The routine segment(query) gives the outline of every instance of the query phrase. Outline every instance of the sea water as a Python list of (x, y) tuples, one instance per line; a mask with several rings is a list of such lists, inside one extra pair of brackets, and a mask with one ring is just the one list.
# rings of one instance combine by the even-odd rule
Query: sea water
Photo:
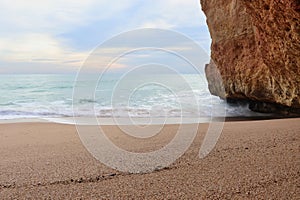
[[(217, 110), (213, 112), (214, 117), (222, 117), (227, 116), (234, 117), (255, 116), (259, 114), (250, 111), (246, 105), (229, 105), (219, 98), (211, 95), (209, 92), (206, 80), (204, 75), (194, 74), (183, 74), (182, 76), (191, 89), (187, 91), (185, 87), (180, 87), (180, 83), (172, 89), (150, 82), (138, 88), (128, 97), (122, 97), (122, 94), (126, 94), (126, 91), (116, 93), (116, 87), (122, 77), (117, 75), (109, 75), (101, 79), (94, 90), (94, 94), (87, 97), (77, 98), (73, 99), (73, 92), (76, 79), (76, 74), (23, 74), (21, 75), (0, 75), (0, 119), (29, 119), (50, 118), (55, 119), (73, 117), (86, 117), (95, 116), (105, 118), (132, 117), (137, 118), (158, 117), (181, 117), (185, 118), (192, 117), (212, 117), (213, 106), (221, 106), (225, 108), (226, 113)], [(176, 76), (166, 74), (154, 75), (168, 82), (176, 83)], [(88, 76), (96, 76), (94, 75), (86, 75), (86, 79), (80, 83), (80, 87), (87, 88), (95, 87), (89, 80), (93, 80)], [(144, 75), (138, 78), (145, 80), (151, 80), (151, 75)], [(122, 90), (126, 90), (127, 87), (123, 85)], [(85, 109), (93, 107), (93, 109)]]

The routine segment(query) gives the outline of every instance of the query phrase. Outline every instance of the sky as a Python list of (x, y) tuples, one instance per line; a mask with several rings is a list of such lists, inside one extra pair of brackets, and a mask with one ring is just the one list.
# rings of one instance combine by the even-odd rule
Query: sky
[[(19, 73), (76, 73), (94, 50), (106, 41), (119, 34), (129, 31), (144, 28), (154, 28), (171, 30), (185, 35), (196, 42), (209, 54), (211, 41), (205, 20), (205, 16), (201, 10), (200, 4), (199, 0), (124, 0), (120, 1), (102, 0), (0, 0), (0, 73), (4, 74)], [(126, 62), (114, 64), (116, 68), (125, 67), (132, 64), (133, 59), (126, 59)], [(102, 60), (104, 55), (99, 56), (99, 66)], [(105, 56), (110, 54), (111, 48), (105, 52)], [(174, 42), (174, 48), (176, 48), (176, 42)], [(162, 60), (167, 58), (160, 57)]]

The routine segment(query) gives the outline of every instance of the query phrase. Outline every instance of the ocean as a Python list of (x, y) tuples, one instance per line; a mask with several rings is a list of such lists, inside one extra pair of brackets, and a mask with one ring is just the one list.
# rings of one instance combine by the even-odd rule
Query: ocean
[[(35, 119), (60, 119), (74, 117), (88, 117), (95, 116), (99, 118), (116, 118), (121, 117), (144, 118), (154, 117), (161, 118), (170, 117), (193, 118), (226, 116), (235, 117), (255, 116), (260, 115), (249, 110), (246, 105), (229, 105), (217, 97), (210, 95), (204, 75), (194, 74), (183, 74), (182, 77), (190, 88), (182, 87), (180, 82), (176, 80), (176, 76), (168, 74), (152, 75), (142, 75), (138, 77), (132, 77), (122, 82), (122, 77), (114, 74), (105, 76), (98, 82), (93, 94), (80, 97), (73, 97), (74, 85), (79, 85), (82, 90), (90, 90), (94, 83), (88, 81), (93, 79), (96, 75), (85, 75), (85, 79), (76, 82), (76, 75), (72, 74), (24, 74), (20, 75), (0, 75), (0, 120)], [(142, 80), (147, 84), (139, 85), (132, 90), (132, 81), (137, 79)], [(172, 83), (173, 87), (166, 87), (162, 84), (157, 84), (157, 80), (164, 80), (164, 83)], [(222, 110), (212, 109), (217, 106), (224, 108), (226, 112)]]

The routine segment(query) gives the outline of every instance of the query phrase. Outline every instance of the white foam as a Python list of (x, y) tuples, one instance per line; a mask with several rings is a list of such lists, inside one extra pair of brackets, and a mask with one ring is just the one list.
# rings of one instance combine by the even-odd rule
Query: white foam
[(97, 120), (94, 119), (96, 118), (88, 117), (75, 117), (77, 118), (70, 117), (67, 117), (63, 118), (36, 118), (20, 119), (16, 119), (0, 120), (0, 124), (23, 123), (47, 123), (47, 122), (60, 124), (77, 125), (88, 125), (86, 126), (93, 125), (156, 125), (167, 124), (165, 125), (172, 124), (190, 124), (207, 123), (211, 122), (211, 118), (180, 118), (176, 117), (170, 118), (164, 119), (166, 118), (156, 118), (152, 119), (152, 121), (147, 118), (101, 118), (97, 118)]

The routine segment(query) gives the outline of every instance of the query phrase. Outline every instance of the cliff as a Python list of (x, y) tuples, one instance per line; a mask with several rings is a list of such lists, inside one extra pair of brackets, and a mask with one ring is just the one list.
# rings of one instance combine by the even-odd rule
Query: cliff
[[(264, 112), (274, 112), (287, 114), (294, 113), (300, 114), (300, 0), (201, 0), (202, 8), (207, 17), (207, 22), (212, 39), (211, 54), (212, 62), (206, 66), (206, 74), (209, 85), (209, 89), (212, 94), (231, 101), (246, 101), (250, 103), (250, 108), (255, 111)], [(217, 77), (217, 71), (222, 77), (221, 81)]]

